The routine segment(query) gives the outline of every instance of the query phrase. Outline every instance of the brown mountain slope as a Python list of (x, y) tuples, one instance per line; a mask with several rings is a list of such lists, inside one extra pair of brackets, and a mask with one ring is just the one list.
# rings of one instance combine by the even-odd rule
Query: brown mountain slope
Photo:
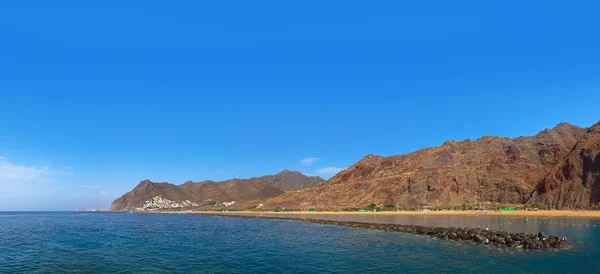
[(274, 187), (279, 188), (284, 191), (290, 191), (313, 187), (323, 181), (323, 179), (317, 176), (306, 176), (299, 172), (285, 170), (275, 175), (269, 175), (261, 177), (262, 180), (266, 181), (269, 185)]
[(600, 201), (600, 121), (590, 128), (587, 132), (577, 143), (568, 156), (554, 167), (537, 187), (532, 196), (532, 201), (537, 200), (553, 208), (584, 208), (592, 204), (597, 205)]
[(369, 155), (327, 181), (307, 190), (291, 192), (268, 200), (265, 204), (270, 207), (357, 207), (375, 203), (379, 205), (387, 204), (404, 205), (454, 205), (484, 201), (517, 204), (524, 203), (529, 197), (536, 184), (540, 182), (549, 169), (566, 156), (579, 138), (585, 133), (586, 129), (562, 123), (550, 130), (545, 130), (532, 137), (520, 137), (512, 140), (507, 138), (486, 136), (473, 141), (447, 141), (443, 145), (419, 150), (409, 154), (386, 157)]
[(297, 190), (312, 187), (324, 180), (319, 177), (306, 176), (298, 172), (285, 170), (275, 175), (269, 175), (257, 178), (243, 179), (233, 179), (221, 182), (205, 181), (196, 183), (189, 181), (182, 185), (178, 186), (167, 183), (154, 183), (148, 180), (142, 181), (132, 190), (114, 201), (111, 206), (111, 211), (117, 211), (130, 210), (143, 205), (146, 201), (155, 196), (162, 195), (162, 197), (171, 200), (178, 201), (189, 200), (201, 203), (210, 200), (222, 202), (225, 201), (253, 201), (262, 200), (283, 194), (287, 190)]

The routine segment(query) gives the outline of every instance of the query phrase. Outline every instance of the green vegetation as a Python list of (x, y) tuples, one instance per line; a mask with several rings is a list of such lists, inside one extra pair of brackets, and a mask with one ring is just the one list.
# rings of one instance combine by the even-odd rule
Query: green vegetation
[[(349, 207), (343, 208), (325, 207), (305, 208), (301, 209), (297, 208), (263, 208), (256, 206), (250, 206), (245, 209), (215, 207), (218, 202), (210, 201), (199, 207), (186, 207), (167, 209), (162, 209), (165, 211), (239, 211), (265, 212), (269, 211), (274, 212), (356, 212), (380, 212), (407, 211), (439, 211), (452, 210), (457, 211), (486, 210), (495, 211), (502, 210), (506, 211), (507, 209), (522, 210), (534, 208), (537, 209), (548, 209), (543, 203), (537, 202), (528, 206), (522, 205), (518, 206), (487, 202), (483, 203), (475, 203), (471, 204), (463, 203), (459, 205), (453, 205), (443, 206), (439, 205), (431, 206), (399, 206), (391, 203), (380, 206), (374, 203), (362, 207)], [(590, 210), (600, 210), (600, 203), (588, 205), (580, 205), (577, 209)]]
[[(340, 208), (328, 207), (302, 208), (283, 208), (279, 207), (275, 208), (261, 208), (257, 206), (250, 206), (245, 209), (237, 208), (233, 208), (213, 207), (218, 203), (214, 201), (210, 201), (203, 205), (199, 206), (161, 209), (160, 211), (174, 212), (187, 211), (230, 211), (275, 212), (359, 212), (363, 210), (370, 212), (416, 211), (421, 211), (425, 210), (432, 211), (441, 211), (448, 210), (459, 211), (482, 210), (498, 211), (534, 209), (545, 210), (551, 209), (541, 202), (537, 202), (527, 205), (511, 205), (496, 203), (475, 203), (471, 204), (463, 203), (459, 205), (453, 205), (443, 206), (439, 205), (431, 206), (400, 206), (393, 204), (386, 204), (382, 206), (377, 206), (375, 202), (363, 207), (352, 207)], [(591, 205), (580, 204), (576, 209), (583, 210), (600, 210), (600, 203), (590, 204)]]
[(257, 206), (251, 206), (246, 209), (248, 211), (256, 211), (257, 210)]
[(592, 210), (596, 210), (600, 209), (600, 202), (597, 204), (590, 204), (588, 207), (588, 209)]
[(534, 208), (541, 209), (545, 209), (546, 207), (543, 203), (539, 202), (536, 202), (532, 204), (531, 207)]
[(384, 204), (383, 211), (393, 211), (397, 210), (397, 209), (396, 205), (390, 204), (386, 204), (385, 206)]

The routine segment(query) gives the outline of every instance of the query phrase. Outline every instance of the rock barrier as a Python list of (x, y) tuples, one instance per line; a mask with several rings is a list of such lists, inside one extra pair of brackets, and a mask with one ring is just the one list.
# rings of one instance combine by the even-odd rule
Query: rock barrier
[(493, 231), (476, 228), (434, 227), (427, 227), (415, 225), (387, 224), (346, 221), (337, 221), (317, 219), (303, 218), (273, 217), (227, 214), (201, 213), (205, 215), (223, 217), (257, 219), (280, 220), (303, 222), (359, 228), (381, 230), (391, 232), (400, 232), (435, 237), (444, 240), (450, 240), (475, 243), (483, 245), (489, 245), (507, 249), (527, 249), (531, 250), (564, 247), (567, 243), (566, 237), (547, 236), (541, 231), (537, 234), (515, 233), (503, 231)]

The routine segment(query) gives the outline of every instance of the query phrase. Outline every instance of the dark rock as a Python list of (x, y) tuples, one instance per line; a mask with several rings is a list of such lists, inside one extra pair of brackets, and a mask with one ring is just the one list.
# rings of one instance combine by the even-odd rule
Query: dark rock
[(547, 248), (551, 246), (550, 245), (548, 241), (544, 240), (543, 242), (542, 240), (543, 248)]
[(387, 231), (395, 231), (413, 234), (426, 235), (439, 238), (443, 240), (456, 240), (468, 242), (474, 242), (485, 245), (494, 245), (500, 248), (522, 248), (527, 249), (556, 248), (563, 246), (567, 240), (565, 237), (546, 236), (543, 232), (536, 234), (512, 233), (503, 231), (497, 232), (479, 229), (452, 228), (432, 227), (428, 227), (411, 225), (389, 224), (383, 224), (356, 222), (346, 222), (314, 219), (310, 219), (279, 217), (272, 217), (254, 216), (234, 214), (202, 214), (214, 216), (238, 218), (260, 219), (281, 220), (304, 222), (351, 227), (371, 229)]

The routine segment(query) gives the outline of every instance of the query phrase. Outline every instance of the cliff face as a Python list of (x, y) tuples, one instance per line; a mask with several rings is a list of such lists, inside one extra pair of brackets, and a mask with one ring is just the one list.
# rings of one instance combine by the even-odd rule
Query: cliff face
[(553, 208), (582, 208), (592, 204), (597, 205), (600, 201), (600, 121), (588, 130), (586, 134), (580, 139), (564, 160), (555, 165), (536, 188), (532, 195), (532, 200), (539, 201)]
[(473, 141), (448, 141), (437, 147), (422, 149), (409, 154), (386, 157), (370, 155), (323, 183), (313, 188), (302, 191), (290, 192), (268, 200), (266, 204), (270, 207), (357, 207), (375, 203), (380, 205), (391, 204), (404, 206), (425, 205), (454, 205), (484, 201), (512, 204), (520, 204), (529, 200), (532, 191), (550, 169), (567, 156), (577, 141), (585, 134), (586, 129), (562, 123), (550, 130), (545, 130), (532, 137), (521, 137), (514, 139), (486, 136)]
[(228, 201), (257, 201), (281, 195), (286, 191), (295, 190), (312, 187), (323, 181), (320, 177), (314, 177), (306, 176), (298, 172), (285, 170), (275, 175), (270, 175), (256, 178), (244, 179), (233, 179), (221, 182), (206, 181), (200, 182), (193, 182), (189, 181), (182, 185), (178, 186), (167, 183), (155, 183), (148, 180), (142, 181), (132, 190), (114, 201), (111, 206), (111, 211), (119, 211), (130, 210), (143, 205), (146, 201), (155, 196), (162, 195), (162, 197), (170, 200), (179, 201), (188, 200), (201, 203), (209, 200), (221, 202)]

